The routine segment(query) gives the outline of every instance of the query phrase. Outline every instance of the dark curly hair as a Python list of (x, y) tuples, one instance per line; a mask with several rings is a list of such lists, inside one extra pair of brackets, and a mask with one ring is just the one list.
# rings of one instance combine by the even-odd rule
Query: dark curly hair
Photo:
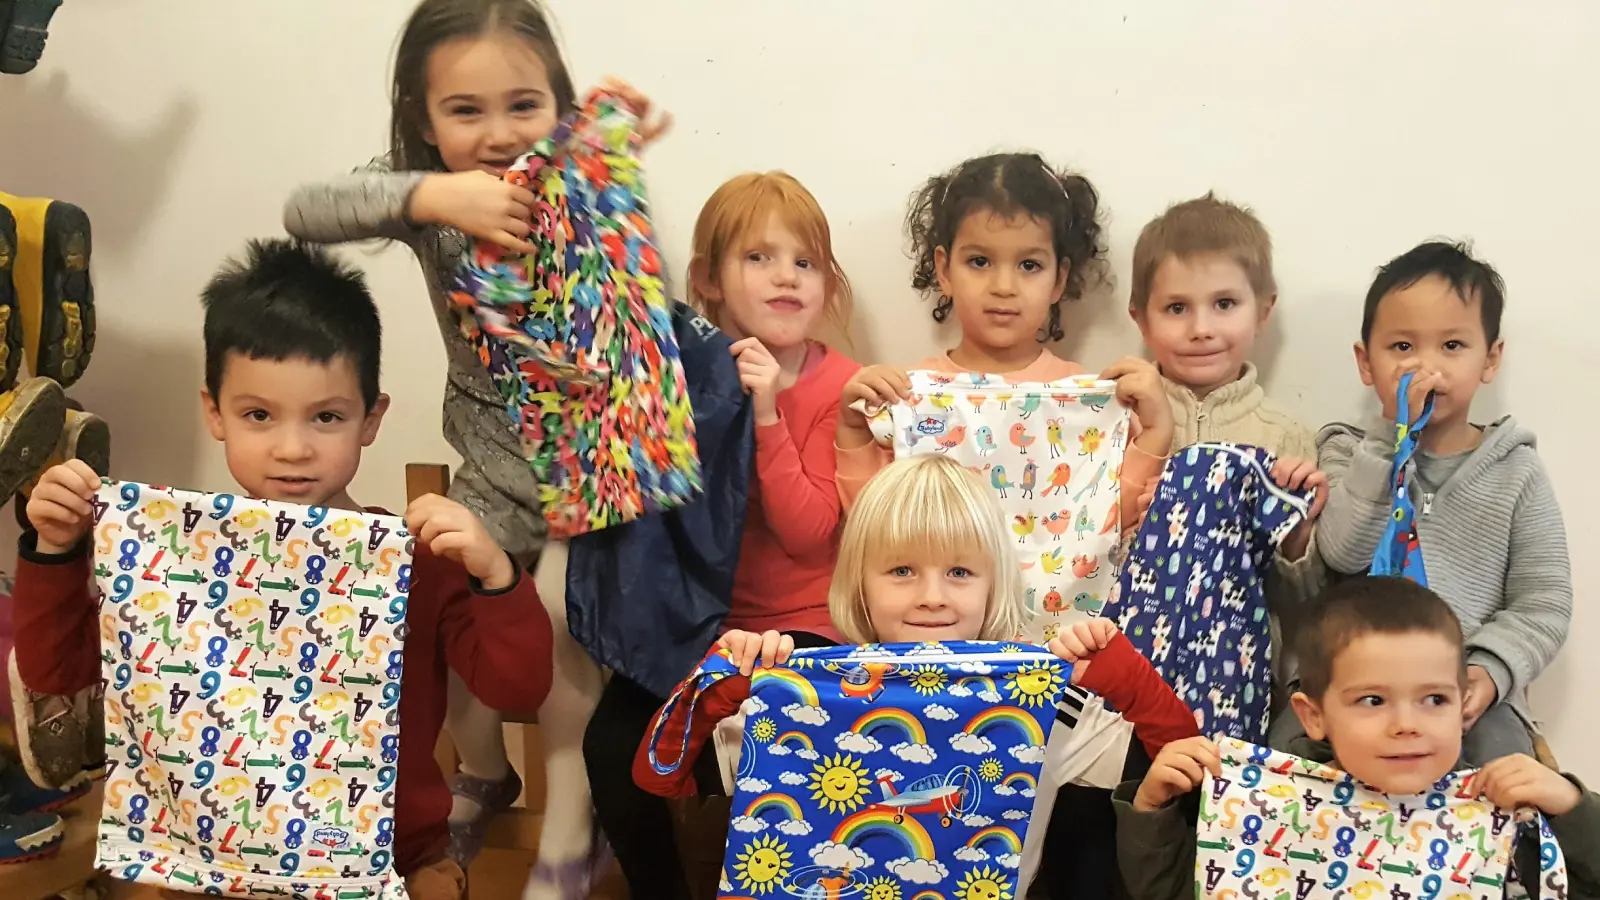
[[(1107, 278), (1106, 249), (1102, 242), (1098, 192), (1085, 176), (1054, 169), (1037, 153), (1004, 153), (969, 159), (946, 173), (931, 178), (916, 194), (905, 222), (914, 261), (912, 286), (926, 296), (939, 290), (934, 260), (936, 249), (943, 248), (948, 253), (960, 224), (972, 213), (981, 210), (1007, 217), (1022, 214), (1049, 224), (1058, 261), (1067, 263), (1068, 275), (1063, 295), (1052, 304), (1050, 317), (1039, 339), (1060, 340), (1065, 336), (1060, 324), (1060, 299), (1075, 300)], [(944, 323), (952, 312), (953, 300), (940, 292), (932, 314), (936, 322)]]

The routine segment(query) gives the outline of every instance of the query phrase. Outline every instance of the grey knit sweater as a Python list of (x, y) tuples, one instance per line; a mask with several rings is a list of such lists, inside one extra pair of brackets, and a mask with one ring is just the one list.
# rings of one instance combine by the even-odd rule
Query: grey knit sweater
[[(1554, 658), (1567, 637), (1571, 619), (1573, 592), (1566, 536), (1558, 502), (1535, 447), (1535, 436), (1507, 417), (1485, 428), (1481, 443), (1432, 494), (1412, 485), (1417, 528), (1430, 587), (1446, 600), (1461, 620), (1470, 664), (1481, 666), (1492, 676), (1500, 697), (1531, 723), (1524, 690)], [(1325, 427), (1318, 436), (1318, 463), (1329, 479), (1329, 499), (1315, 529), (1315, 551), (1333, 572), (1356, 574), (1367, 570), (1390, 517), (1395, 425), (1376, 417), (1368, 431), (1338, 422)]]
[(399, 240), (413, 249), (420, 263), (446, 353), (447, 367), (443, 414), (443, 436), (464, 459), (450, 486), (451, 497), (474, 511), (502, 546), (524, 565), (531, 565), (544, 543), (545, 527), (537, 505), (537, 485), (503, 401), (463, 330), (462, 311), (450, 304), (446, 287), (468, 241), (456, 229), (413, 225), (405, 216), (411, 194), (428, 172), (392, 172), (381, 157), (360, 170), (323, 182), (302, 186), (291, 195), (284, 208), (284, 227), (293, 236), (313, 242), (332, 243), (376, 239)]

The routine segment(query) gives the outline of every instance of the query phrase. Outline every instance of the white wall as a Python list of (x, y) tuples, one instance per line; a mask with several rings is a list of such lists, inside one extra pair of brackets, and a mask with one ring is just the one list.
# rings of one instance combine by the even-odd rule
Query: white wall
[[(786, 168), (810, 186), (831, 216), (839, 252), (860, 293), (858, 357), (908, 362), (947, 342), (909, 288), (900, 225), (906, 198), (926, 175), (982, 150), (1034, 147), (1091, 175), (1110, 209), (1112, 255), (1122, 284), (1136, 230), (1170, 201), (1214, 189), (1255, 206), (1276, 239), (1282, 299), (1263, 360), (1271, 392), (1312, 424), (1357, 414), (1369, 403), (1350, 358), (1371, 269), (1421, 239), (1440, 234), (1471, 237), (1509, 282), (1506, 372), (1480, 402), (1481, 420), (1512, 410), (1536, 431), (1568, 516), (1578, 600), (1569, 648), (1536, 688), (1536, 704), (1565, 763), (1600, 780), (1600, 726), (1580, 697), (1600, 681), (1600, 613), (1591, 605), (1600, 577), (1583, 511), (1600, 505), (1600, 490), (1581, 462), (1600, 439), (1586, 394), (1600, 377), (1592, 281), (1579, 262), (1593, 251), (1600, 198), (1592, 151), (1600, 139), (1591, 97), (1600, 80), (1600, 6), (1570, 1), (1426, 0), (1335, 3), (1029, 0), (880, 2), (741, 0), (604, 3), (552, 0), (577, 80), (586, 84), (612, 71), (629, 77), (678, 115), (680, 128), (651, 154), (652, 187), (670, 259), (681, 268), (698, 204), (725, 178), (746, 168)], [(57, 15), (43, 65), (27, 77), (0, 76), (0, 189), (75, 199), (93, 214), (101, 329), (98, 356), (76, 394), (114, 426), (118, 475), (219, 490), (230, 484), (197, 415), (201, 360), (197, 292), (219, 258), (251, 236), (278, 233), (282, 199), (296, 183), (357, 166), (384, 147), (389, 57), (410, 0), (117, 0), (69, 0)], [(386, 386), (396, 407), (355, 488), (364, 501), (401, 504), (403, 462), (450, 459), (437, 425), (443, 361), (415, 264), (403, 251), (359, 251), (387, 314)], [(1075, 307), (1063, 353), (1095, 367), (1138, 347), (1120, 289)]]

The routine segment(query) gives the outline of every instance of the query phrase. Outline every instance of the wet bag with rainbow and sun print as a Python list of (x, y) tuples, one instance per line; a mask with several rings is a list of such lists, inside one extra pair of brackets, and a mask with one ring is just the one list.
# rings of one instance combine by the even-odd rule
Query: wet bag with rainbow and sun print
[[(892, 644), (796, 651), (784, 665), (754, 670), (739, 769), (719, 894), (721, 898), (940, 897), (955, 900), (988, 900), (1019, 896), (1018, 867), (1055, 704), (1070, 675), (1071, 665), (1037, 648), (994, 642), (949, 642), (942, 644)], [(650, 764), (659, 773), (671, 773), (684, 760), (659, 758), (655, 751), (676, 704), (690, 704), (690, 715), (681, 719), (687, 736), (698, 694), (736, 671), (723, 653), (713, 654), (668, 701), (651, 736)]]

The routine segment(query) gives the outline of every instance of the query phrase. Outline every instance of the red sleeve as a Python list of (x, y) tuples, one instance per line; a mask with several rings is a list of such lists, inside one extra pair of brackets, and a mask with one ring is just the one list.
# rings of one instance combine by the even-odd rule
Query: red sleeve
[(518, 568), (516, 582), (505, 590), (484, 593), (460, 563), (435, 555), (419, 544), (414, 559), (416, 573), (413, 590), (430, 592), (440, 611), (439, 634), (447, 664), (460, 674), (472, 694), (488, 706), (498, 710), (534, 711), (544, 702), (552, 677), (552, 623), (536, 591), (533, 578)]
[[(636, 753), (633, 769), (634, 783), (649, 793), (668, 798), (694, 796), (697, 790), (694, 776), (695, 764), (717, 724), (735, 713), (750, 693), (750, 678), (735, 674), (722, 679), (703, 691), (691, 702), (678, 702), (654, 743), (656, 759), (665, 764), (678, 763), (669, 774), (658, 773), (650, 760), (652, 743), (663, 708), (653, 718)], [(685, 741), (685, 724), (692, 721), (692, 730)]]
[(839, 412), (835, 402), (812, 427), (802, 453), (790, 433), (790, 418), (781, 418), (777, 424), (756, 427), (756, 464), (760, 487), (760, 501), (766, 522), (784, 551), (792, 557), (802, 558), (827, 549), (836, 538), (841, 515), (841, 502), (835, 480), (837, 455), (833, 444)]
[(1078, 686), (1102, 696), (1129, 721), (1152, 759), (1170, 742), (1200, 735), (1192, 712), (1174, 693), (1146, 659), (1140, 654), (1120, 631), (1107, 647), (1097, 653), (1083, 673)]
[(56, 695), (71, 695), (98, 682), (101, 677), (99, 636), (97, 632), (98, 604), (90, 589), (91, 566), (87, 540), (70, 553), (59, 556), (39, 555), (36, 549), (37, 534), (29, 530), (20, 539), (13, 598), (13, 622), (18, 672), (24, 684), (34, 691)]

